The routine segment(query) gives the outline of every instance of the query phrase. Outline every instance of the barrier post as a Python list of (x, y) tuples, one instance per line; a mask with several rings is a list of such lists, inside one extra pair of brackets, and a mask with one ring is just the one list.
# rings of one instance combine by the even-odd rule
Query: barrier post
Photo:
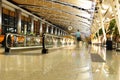
[(44, 54), (48, 53), (48, 49), (45, 48), (45, 36), (43, 32), (42, 37), (42, 54)]

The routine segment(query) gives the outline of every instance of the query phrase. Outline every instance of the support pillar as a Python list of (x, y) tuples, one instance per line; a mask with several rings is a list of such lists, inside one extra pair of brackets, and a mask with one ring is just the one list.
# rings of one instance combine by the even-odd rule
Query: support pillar
[(58, 31), (58, 35), (60, 35), (60, 28)]
[(57, 27), (55, 30), (55, 35), (57, 35)]
[(50, 33), (48, 32), (49, 28), (49, 24), (47, 24), (46, 31), (46, 33)]
[(51, 34), (53, 34), (53, 27), (51, 27)]
[(40, 34), (44, 33), (43, 32), (42, 21), (40, 21)]
[(34, 18), (35, 17), (31, 16), (31, 32), (33, 35), (34, 31)]
[(18, 10), (16, 10), (17, 16), (17, 20), (18, 18), (17, 23), (17, 33), (20, 34), (21, 32), (21, 10), (16, 9)]
[(62, 36), (62, 29), (60, 33)]
[(106, 40), (106, 35), (104, 25), (103, 18), (101, 10), (102, 10), (100, 4), (99, 6), (99, 11), (100, 21), (101, 23), (100, 24), (102, 28), (104, 39), (106, 42), (107, 38)]

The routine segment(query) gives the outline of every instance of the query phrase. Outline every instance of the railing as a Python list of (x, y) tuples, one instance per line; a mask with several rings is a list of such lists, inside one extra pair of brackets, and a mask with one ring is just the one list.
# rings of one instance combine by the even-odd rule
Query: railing
[(37, 48), (42, 48), (42, 37), (38, 36), (34, 36), (24, 35), (9, 33), (5, 34), (4, 38), (4, 42), (3, 40), (5, 48), (5, 52), (9, 52), (14, 49), (14, 50), (17, 49), (24, 49)]
[[(41, 48), (44, 46), (42, 45), (43, 41), (42, 38), (44, 37), (37, 36), (23, 35), (17, 34), (7, 33), (5, 36), (5, 40), (4, 38), (5, 42), (5, 46), (6, 44), (5, 48), (8, 49), (19, 49), (34, 48)], [(48, 48), (62, 47), (66, 46), (71, 45), (74, 43), (70, 42), (71, 39), (66, 38), (62, 36), (57, 36), (48, 34), (44, 34), (45, 38), (44, 42), (45, 40), (45, 47)]]
[(38, 46), (42, 46), (42, 40), (41, 42), (42, 38), (43, 37), (35, 36), (29, 36), (25, 35), (15, 34), (8, 33), (6, 36), (6, 45), (8, 48), (13, 47), (25, 47)]
[(67, 46), (74, 45), (75, 40), (73, 39), (67, 38), (64, 36), (57, 36), (49, 34), (45, 34), (45, 43), (46, 47), (62, 47)]
[(58, 36), (57, 36), (49, 34), (45, 34), (45, 43), (46, 47), (49, 47), (47, 48), (52, 47), (58, 47), (62, 46), (61, 42), (59, 41), (64, 37)]

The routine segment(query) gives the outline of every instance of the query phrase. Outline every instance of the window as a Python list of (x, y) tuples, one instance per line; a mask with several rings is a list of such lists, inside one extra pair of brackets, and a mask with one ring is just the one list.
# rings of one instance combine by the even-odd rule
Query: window
[(16, 17), (16, 15), (14, 11), (11, 11), (7, 9), (3, 8), (2, 9), (2, 34), (9, 33), (9, 32), (12, 33), (16, 33), (17, 31), (17, 23), (15, 15)]

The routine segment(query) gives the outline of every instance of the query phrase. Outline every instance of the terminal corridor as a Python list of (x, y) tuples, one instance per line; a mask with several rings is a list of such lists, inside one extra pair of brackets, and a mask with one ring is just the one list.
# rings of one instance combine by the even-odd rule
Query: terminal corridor
[(0, 0), (0, 80), (120, 80), (120, 0)]

